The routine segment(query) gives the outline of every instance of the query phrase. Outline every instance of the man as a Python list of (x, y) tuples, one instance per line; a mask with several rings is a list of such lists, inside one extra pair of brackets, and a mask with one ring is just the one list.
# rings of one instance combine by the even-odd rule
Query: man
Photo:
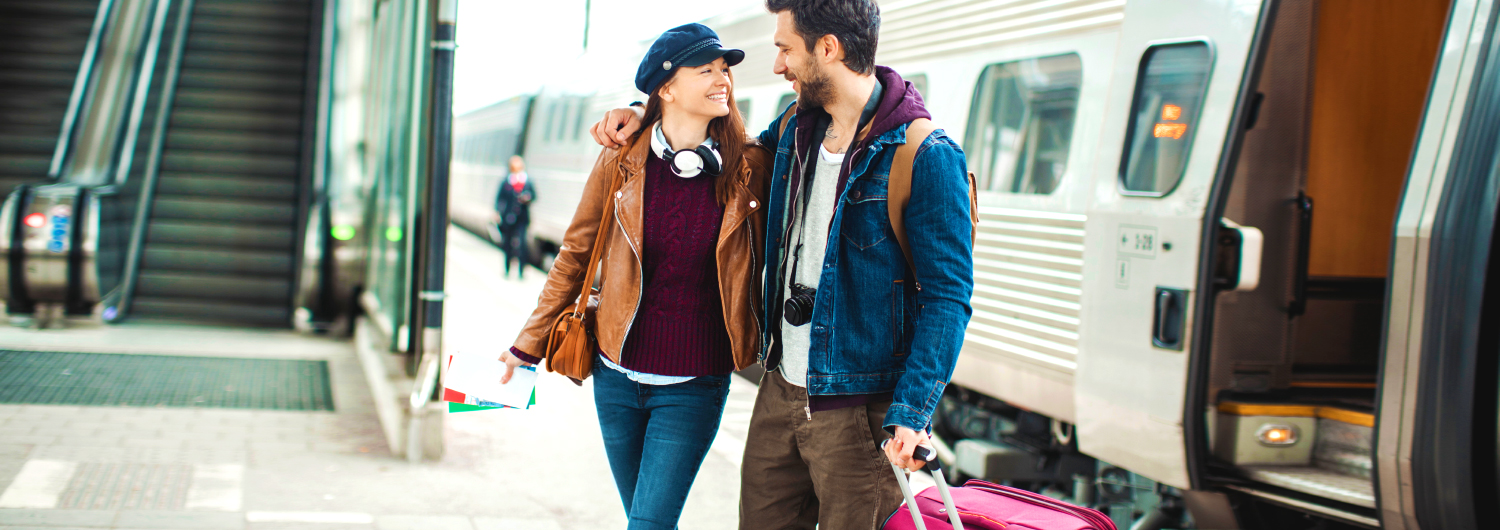
[(517, 279), (524, 279), (524, 271), (528, 261), (528, 244), (527, 230), (530, 222), (529, 205), (535, 200), (535, 190), (525, 171), (524, 160), (519, 156), (512, 156), (509, 160), (509, 176), (501, 183), (497, 194), (494, 218), (501, 236), (501, 247), (505, 257), (505, 276), (509, 278), (512, 260), (517, 261)]
[[(752, 530), (776, 528), (875, 529), (900, 505), (901, 495), (887, 461), (912, 470), (921, 466), (911, 458), (915, 446), (926, 443), (930, 419), (957, 360), (970, 312), (973, 275), (967, 175), (962, 150), (939, 129), (919, 147), (912, 168), (911, 196), (903, 218), (915, 267), (908, 266), (888, 220), (886, 187), (894, 153), (905, 142), (908, 123), (929, 116), (917, 91), (894, 71), (874, 65), (880, 11), (873, 0), (767, 0), (767, 9), (777, 16), (775, 72), (792, 82), (799, 98), (794, 112), (785, 112), (759, 137), (762, 146), (777, 150), (767, 214), (763, 364), (767, 368), (752, 415), (742, 469), (740, 529)], [(603, 145), (618, 145), (640, 126), (633, 110), (615, 109), (592, 130)], [(883, 456), (877, 445), (892, 437)]]

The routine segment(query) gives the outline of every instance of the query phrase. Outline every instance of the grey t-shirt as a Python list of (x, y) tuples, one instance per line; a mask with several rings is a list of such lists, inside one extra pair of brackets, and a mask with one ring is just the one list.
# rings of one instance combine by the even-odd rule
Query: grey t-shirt
[[(794, 228), (792, 245), (795, 252), (797, 242), (801, 240), (800, 261), (795, 254), (788, 257), (789, 264), (796, 263), (795, 282), (811, 288), (817, 288), (826, 250), (829, 230), (837, 199), (837, 181), (845, 155), (831, 153), (820, 145), (819, 152), (805, 217), (806, 223)], [(788, 382), (806, 388), (811, 328), (811, 323), (794, 327), (784, 322), (781, 326), (782, 354), (780, 369)], [(784, 281), (784, 296), (790, 296), (794, 274), (789, 270)], [(795, 224), (799, 219), (793, 218)]]

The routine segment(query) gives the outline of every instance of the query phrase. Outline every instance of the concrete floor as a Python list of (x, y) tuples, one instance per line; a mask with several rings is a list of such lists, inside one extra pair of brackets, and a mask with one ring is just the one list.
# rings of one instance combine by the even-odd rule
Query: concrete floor
[[(0, 326), (0, 349), (327, 360), (337, 409), (332, 412), (288, 412), (252, 410), (0, 405), (0, 528), (259, 529), (617, 529), (625, 527), (624, 514), (604, 457), (589, 384), (579, 388), (551, 373), (539, 378), (538, 407), (525, 411), (484, 411), (447, 415), (443, 461), (413, 465), (391, 456), (374, 412), (370, 392), (349, 341), (279, 331), (211, 328), (164, 324), (100, 325), (74, 321), (67, 328), (36, 331)], [(498, 251), (465, 231), (450, 231), (448, 306), (444, 348), (450, 350), (498, 352), (508, 346), (533, 305), (544, 275), (532, 269), (525, 281), (504, 280)], [(682, 529), (730, 529), (736, 527), (739, 461), (755, 388), (736, 377), (723, 427), (684, 507)], [(79, 491), (95, 492), (93, 507), (79, 507)], [(157, 494), (155, 505), (140, 500)]]

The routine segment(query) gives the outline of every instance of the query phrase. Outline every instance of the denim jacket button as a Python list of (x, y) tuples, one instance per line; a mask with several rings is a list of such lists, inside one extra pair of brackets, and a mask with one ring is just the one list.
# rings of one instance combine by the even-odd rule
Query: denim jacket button
[(855, 199), (859, 199), (861, 197), (861, 193), (860, 191), (856, 191), (852, 194)]

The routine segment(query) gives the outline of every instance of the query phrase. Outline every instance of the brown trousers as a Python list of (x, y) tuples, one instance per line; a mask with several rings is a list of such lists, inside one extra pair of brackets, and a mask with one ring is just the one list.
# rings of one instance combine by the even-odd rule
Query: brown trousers
[(740, 530), (818, 529), (823, 530), (876, 530), (902, 502), (899, 486), (879, 443), (890, 436), (882, 426), (890, 401), (873, 402), (866, 405), (813, 413), (809, 421), (807, 390), (788, 383), (779, 372), (767, 372), (761, 383), (751, 418), (741, 472)]

